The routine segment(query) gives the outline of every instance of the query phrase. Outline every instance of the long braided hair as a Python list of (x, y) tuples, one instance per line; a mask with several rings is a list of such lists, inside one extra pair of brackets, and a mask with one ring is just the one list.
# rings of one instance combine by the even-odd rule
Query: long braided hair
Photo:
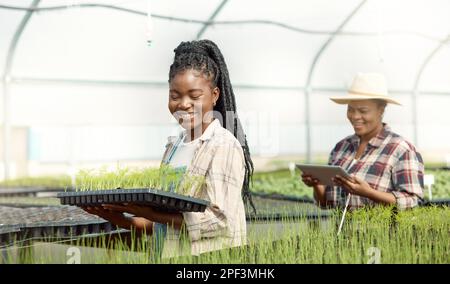
[(235, 98), (228, 71), (223, 55), (215, 43), (209, 40), (198, 40), (200, 41), (183, 42), (174, 50), (175, 54), (174, 61), (170, 67), (169, 76), (169, 84), (177, 73), (192, 69), (202, 73), (210, 80), (213, 88), (218, 87), (220, 91), (219, 99), (213, 109), (222, 115), (223, 121), (223, 127), (230, 131), (236, 138), (242, 147), (245, 161), (245, 174), (242, 192), (243, 199), (246, 206), (248, 202), (254, 211), (256, 210), (251, 197), (250, 184), (254, 169), (252, 159), (251, 160), (248, 144), (241, 123), (237, 115)]

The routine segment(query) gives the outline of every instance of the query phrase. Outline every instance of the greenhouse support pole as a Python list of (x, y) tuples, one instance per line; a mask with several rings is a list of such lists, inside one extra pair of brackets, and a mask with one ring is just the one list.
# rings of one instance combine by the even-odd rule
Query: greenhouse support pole
[(362, 0), (352, 11), (344, 20), (325, 42), (316, 54), (312, 63), (310, 67), (307, 80), (305, 86), (305, 105), (304, 109), (305, 113), (306, 135), (306, 161), (310, 164), (312, 161), (311, 141), (312, 143), (311, 134), (310, 108), (310, 96), (312, 92), (312, 87), (311, 85), (314, 71), (317, 63), (324, 51), (341, 31), (344, 27), (351, 19), (360, 9), (368, 0)]
[[(4, 70), (3, 79), (3, 157), (4, 175), (4, 179), (10, 178), (10, 138), (11, 134), (10, 115), (10, 95), (11, 73), (13, 62), (14, 57), (19, 40), (26, 26), (34, 11), (29, 9), (25, 14), (16, 30), (14, 35), (11, 41), (6, 58), (6, 62)], [(36, 8), (40, 1), (41, 0), (35, 0), (31, 3), (30, 8)]]
[(450, 33), (445, 40), (441, 41), (437, 47), (432, 50), (432, 51), (426, 58), (422, 64), (417, 75), (414, 86), (412, 94), (412, 112), (413, 134), (413, 139), (415, 147), (419, 147), (418, 124), (418, 118), (417, 120), (418, 112), (418, 104), (419, 88), (419, 84), (424, 71), (427, 66), (432, 59), (438, 52), (445, 45), (450, 42)]
[[(208, 19), (208, 22), (209, 22), (213, 21), (223, 8), (228, 1), (229, 0), (222, 0), (222, 1), (211, 15)], [(208, 23), (205, 23), (197, 34), (196, 38), (197, 40), (201, 39), (201, 38), (206, 31), (210, 24)]]

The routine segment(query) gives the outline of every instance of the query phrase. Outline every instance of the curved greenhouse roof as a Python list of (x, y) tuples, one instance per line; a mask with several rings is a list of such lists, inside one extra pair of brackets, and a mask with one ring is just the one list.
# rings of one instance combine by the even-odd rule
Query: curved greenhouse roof
[[(10, 1), (0, 0), (0, 66), (3, 75), (1, 82), (3, 137), (9, 137), (10, 127), (28, 127), (29, 159), (38, 161), (148, 159), (159, 159), (167, 136), (172, 132), (174, 123), (166, 110), (168, 69), (173, 58), (173, 49), (182, 41), (206, 38), (216, 41), (225, 56), (237, 98), (239, 109), (253, 154), (271, 156), (305, 154), (310, 161), (320, 153), (327, 153), (338, 140), (351, 132), (342, 107), (333, 104), (327, 99), (331, 94), (344, 93), (356, 72), (381, 72), (387, 76), (390, 93), (402, 102), (404, 106), (389, 108), (386, 119), (395, 130), (412, 141), (423, 151), (432, 154), (437, 152), (440, 160), (450, 151), (450, 116), (445, 115), (450, 105), (450, 4), (448, 0), (344, 1), (320, 0), (313, 1), (227, 0), (78, 1), (58, 0)], [(10, 151), (11, 143), (3, 143), (4, 153)], [(8, 164), (8, 155), (3, 155), (4, 162)]]

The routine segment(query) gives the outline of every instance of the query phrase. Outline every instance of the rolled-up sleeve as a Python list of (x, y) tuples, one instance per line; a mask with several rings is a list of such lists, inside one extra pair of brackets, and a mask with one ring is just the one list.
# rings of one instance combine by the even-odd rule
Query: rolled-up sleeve
[(405, 149), (392, 169), (392, 180), (394, 187), (392, 194), (395, 196), (398, 209), (406, 209), (414, 207), (418, 205), (418, 201), (423, 198), (423, 191), (424, 185), (423, 180), (424, 170), (423, 161), (421, 155), (413, 150), (409, 149)]
[(210, 202), (211, 205), (203, 212), (187, 212), (183, 213), (184, 220), (189, 236), (192, 241), (196, 241), (205, 238), (211, 238), (219, 236), (227, 236), (232, 237), (239, 233), (241, 218), (243, 215), (245, 223), (245, 213), (243, 207), (241, 192), (245, 173), (244, 158), (241, 146), (237, 143), (227, 143), (217, 145), (206, 175), (206, 197)]

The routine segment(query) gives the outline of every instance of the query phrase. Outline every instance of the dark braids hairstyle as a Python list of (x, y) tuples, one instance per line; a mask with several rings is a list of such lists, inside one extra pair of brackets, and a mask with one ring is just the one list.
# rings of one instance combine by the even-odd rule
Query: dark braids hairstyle
[(236, 137), (243, 149), (245, 164), (245, 174), (242, 194), (245, 204), (249, 204), (256, 213), (256, 210), (251, 197), (250, 184), (254, 169), (247, 141), (240, 121), (237, 116), (235, 97), (224, 58), (221, 52), (215, 43), (209, 40), (198, 40), (200, 41), (183, 42), (174, 50), (175, 54), (174, 61), (170, 67), (169, 76), (169, 84), (177, 73), (192, 69), (200, 72), (210, 80), (213, 88), (218, 87), (220, 91), (219, 99), (213, 109), (222, 115), (223, 121), (223, 127), (227, 129)]

